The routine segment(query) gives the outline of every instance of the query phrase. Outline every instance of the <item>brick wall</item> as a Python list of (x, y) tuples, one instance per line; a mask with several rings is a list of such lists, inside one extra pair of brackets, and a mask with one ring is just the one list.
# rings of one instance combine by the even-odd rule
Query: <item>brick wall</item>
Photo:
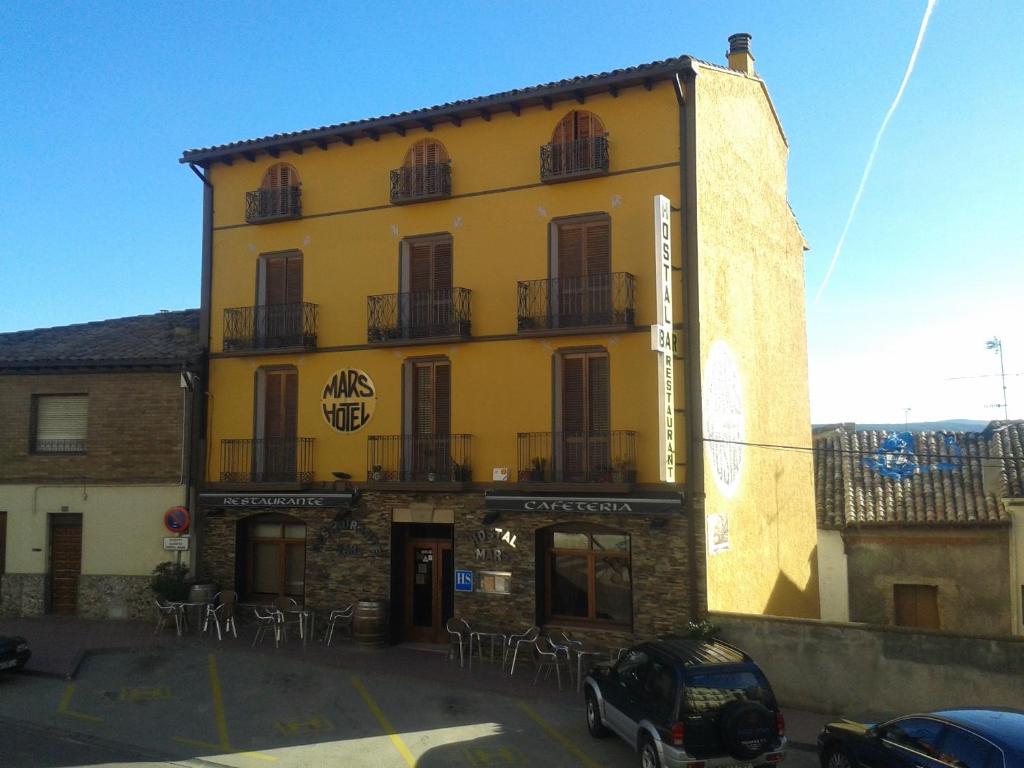
[[(143, 482), (177, 480), (181, 470), (182, 418), (182, 394), (177, 373), (114, 372), (86, 374), (0, 375), (0, 423), (4, 426), (0, 439), (0, 483), (21, 482), (59, 478), (86, 478), (95, 480)], [(86, 451), (83, 455), (32, 454), (30, 450), (32, 396), (42, 394), (72, 394), (87, 393), (89, 397)]]

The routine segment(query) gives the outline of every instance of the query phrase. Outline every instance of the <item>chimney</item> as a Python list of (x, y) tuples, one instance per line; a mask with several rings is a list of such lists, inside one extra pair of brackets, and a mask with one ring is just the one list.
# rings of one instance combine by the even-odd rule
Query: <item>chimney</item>
[(729, 36), (728, 40), (730, 47), (727, 56), (729, 68), (748, 75), (754, 75), (754, 58), (750, 51), (751, 34), (747, 33), (738, 33)]

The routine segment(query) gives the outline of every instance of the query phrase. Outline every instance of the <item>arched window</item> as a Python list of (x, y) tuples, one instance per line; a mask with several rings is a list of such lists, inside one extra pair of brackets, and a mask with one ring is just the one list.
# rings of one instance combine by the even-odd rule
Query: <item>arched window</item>
[(402, 168), (392, 172), (392, 183), (391, 196), (392, 202), (403, 202), (449, 196), (451, 192), (450, 158), (444, 146), (436, 139), (423, 139), (412, 145), (406, 153)]
[(278, 596), (289, 596), (301, 601), (304, 593), (305, 552), (306, 546), (306, 524), (297, 518), (279, 514), (265, 514), (252, 517), (238, 524), (242, 527), (240, 542), (245, 578), (245, 598), (269, 601)]
[(542, 179), (552, 179), (569, 176), (592, 175), (608, 171), (608, 152), (607, 133), (601, 120), (591, 112), (583, 110), (572, 110), (558, 123), (553, 132), (551, 143), (542, 149)]
[(264, 174), (260, 189), (247, 195), (247, 221), (255, 223), (282, 219), (295, 218), (301, 215), (300, 189), (301, 183), (296, 168), (284, 162), (271, 165)]
[(610, 527), (585, 523), (566, 523), (538, 530), (538, 549), (543, 561), (544, 595), (544, 620), (549, 621), (571, 620), (621, 625), (630, 625), (632, 620), (632, 586), (629, 535)]

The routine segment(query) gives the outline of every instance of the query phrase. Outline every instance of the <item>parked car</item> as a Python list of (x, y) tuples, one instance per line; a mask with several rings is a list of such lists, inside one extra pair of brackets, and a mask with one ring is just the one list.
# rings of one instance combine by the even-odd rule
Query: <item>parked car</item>
[(7, 670), (17, 671), (23, 669), (31, 655), (27, 641), (22, 637), (0, 636), (0, 671)]
[(904, 716), (876, 725), (845, 721), (827, 724), (818, 738), (819, 754), (823, 768), (903, 768), (910, 765), (919, 768), (1018, 768), (1024, 765), (1024, 711), (993, 709), (959, 709)]
[(783, 717), (766, 677), (754, 661), (741, 650), (720, 641), (669, 637), (638, 645), (625, 652), (615, 664), (598, 664), (584, 679), (587, 725), (592, 736), (601, 737), (613, 731), (640, 753), (642, 768), (765, 766), (782, 762), (786, 743)]

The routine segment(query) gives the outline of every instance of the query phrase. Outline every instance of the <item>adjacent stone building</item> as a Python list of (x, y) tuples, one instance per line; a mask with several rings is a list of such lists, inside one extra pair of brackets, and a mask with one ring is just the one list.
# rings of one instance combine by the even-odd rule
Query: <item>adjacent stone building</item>
[(1024, 635), (1024, 421), (992, 422), (983, 432), (884, 432), (857, 429), (852, 423), (815, 429), (816, 504), (819, 529), (819, 565), (823, 619), (909, 626), (973, 635)]
[(0, 335), (0, 613), (5, 615), (72, 614), (100, 619), (149, 616), (149, 576), (156, 564), (175, 556), (163, 549), (163, 516), (169, 508), (188, 505), (189, 474), (187, 448), (192, 394), (200, 364), (197, 310), (187, 310)]

